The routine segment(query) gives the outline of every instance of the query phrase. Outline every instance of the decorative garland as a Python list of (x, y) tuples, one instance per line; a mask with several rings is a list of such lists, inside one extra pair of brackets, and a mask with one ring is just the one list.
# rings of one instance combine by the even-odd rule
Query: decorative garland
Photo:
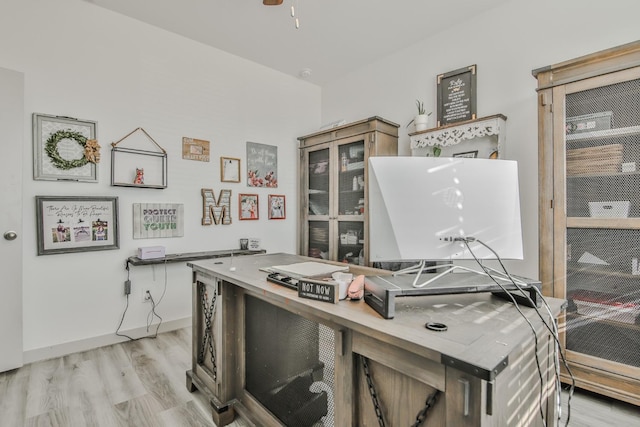
[[(95, 152), (93, 157), (86, 151), (87, 142), (92, 141), (99, 151), (99, 146), (95, 140), (87, 140), (87, 138), (78, 132), (67, 130), (60, 130), (50, 135), (44, 147), (45, 151), (53, 164), (58, 168), (63, 170), (67, 170), (84, 166), (91, 161), (96, 164), (99, 159), (99, 152), (96, 160)], [(66, 139), (71, 139), (77, 142), (83, 149), (85, 153), (82, 158), (71, 160), (67, 160), (61, 157), (57, 146), (60, 141)], [(92, 151), (96, 149), (92, 146), (93, 150), (88, 151)]]

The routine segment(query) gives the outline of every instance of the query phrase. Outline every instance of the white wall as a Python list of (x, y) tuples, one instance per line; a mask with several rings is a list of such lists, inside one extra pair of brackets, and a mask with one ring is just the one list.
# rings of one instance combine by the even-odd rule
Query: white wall
[[(640, 28), (637, 18), (640, 13), (640, 3), (635, 0), (614, 0), (607, 2), (587, 2), (576, 0), (543, 0), (537, 1), (513, 0), (470, 21), (460, 22), (443, 32), (380, 60), (322, 87), (322, 123), (343, 119), (350, 121), (377, 114), (400, 124), (400, 155), (410, 155), (408, 132), (414, 131), (405, 127), (415, 114), (415, 99), (425, 100), (426, 109), (436, 115), (436, 75), (474, 64), (478, 64), (477, 85), (477, 105), (479, 117), (501, 113), (507, 116), (506, 158), (519, 161), (524, 247), (524, 261), (508, 263), (512, 272), (538, 278), (537, 124), (536, 81), (530, 72), (534, 69), (640, 39)], [(444, 17), (425, 17), (425, 27), (434, 19), (448, 19), (455, 23), (455, 15)]]
[[(320, 89), (314, 85), (105, 10), (80, 0), (3, 0), (0, 9), (0, 66), (25, 73), (25, 141), (16, 141), (16, 150), (23, 149), (24, 269), (24, 337), (25, 361), (48, 356), (47, 349), (84, 341), (98, 343), (111, 341), (125, 306), (123, 283), (126, 278), (125, 261), (140, 246), (165, 245), (168, 253), (176, 253), (237, 248), (239, 237), (259, 237), (268, 252), (296, 252), (297, 137), (318, 128), (320, 124)], [(120, 250), (36, 256), (35, 195), (94, 195), (119, 196), (120, 209)], [(99, 183), (33, 181), (31, 113), (53, 114), (97, 121), (102, 157), (99, 167)], [(168, 188), (163, 190), (110, 187), (110, 144), (140, 126), (168, 151)], [(240, 184), (220, 182), (219, 156), (240, 157), (245, 175), (245, 141), (278, 146), (278, 189), (248, 188), (244, 177)], [(186, 218), (183, 238), (132, 240), (132, 204), (143, 202), (183, 203)], [(189, 269), (183, 263), (167, 265), (168, 286), (165, 298), (157, 310), (166, 322), (185, 320), (191, 316)], [(129, 308), (122, 329), (126, 331), (145, 326), (150, 306), (141, 302), (140, 287), (150, 286), (157, 300), (164, 286), (165, 269), (161, 267), (131, 267), (133, 288)], [(232, 189), (232, 225), (202, 226), (202, 188)], [(211, 162), (205, 163), (181, 159), (181, 141), (184, 136), (211, 141)], [(259, 193), (260, 221), (238, 221), (237, 200), (238, 193)], [(287, 220), (268, 221), (266, 203), (268, 194), (287, 195)]]

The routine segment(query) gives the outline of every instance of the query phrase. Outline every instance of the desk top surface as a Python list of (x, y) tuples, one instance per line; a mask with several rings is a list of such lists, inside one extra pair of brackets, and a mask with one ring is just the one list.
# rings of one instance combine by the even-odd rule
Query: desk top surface
[[(332, 324), (340, 325), (439, 362), (445, 357), (491, 372), (496, 370), (514, 349), (533, 341), (533, 333), (530, 326), (513, 304), (488, 293), (405, 297), (397, 299), (395, 318), (384, 319), (363, 301), (344, 300), (334, 304), (299, 298), (296, 291), (265, 280), (268, 274), (259, 269), (311, 260), (306, 257), (280, 253), (216, 259), (191, 262), (187, 264), (195, 271), (210, 275), (232, 283), (267, 300), (271, 300), (292, 310), (308, 314)], [(545, 328), (535, 309), (519, 306), (522, 312), (540, 335)], [(553, 298), (545, 298), (553, 315), (557, 317), (564, 304), (564, 300)], [(352, 273), (378, 275), (380, 271), (356, 266), (350, 266)], [(441, 332), (429, 330), (424, 327), (429, 321), (447, 325), (447, 330)], [(543, 318), (549, 323), (550, 316), (543, 307), (541, 311)]]

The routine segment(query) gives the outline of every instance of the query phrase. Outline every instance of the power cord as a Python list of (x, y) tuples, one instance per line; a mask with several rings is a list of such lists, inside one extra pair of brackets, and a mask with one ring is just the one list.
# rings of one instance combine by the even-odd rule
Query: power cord
[[(575, 387), (575, 380), (564, 355), (559, 349), (561, 347), (558, 336), (557, 324), (552, 320), (553, 328), (551, 328), (527, 293), (510, 274), (499, 255), (489, 246), (483, 242), (473, 237), (467, 238), (455, 238), (456, 241), (463, 241), (476, 262), (491, 279), (495, 283), (509, 296), (516, 309), (529, 325), (534, 334), (535, 346), (535, 356), (539, 377), (541, 381), (540, 400), (540, 412), (544, 426), (546, 424), (542, 410), (543, 392), (543, 382), (542, 373), (537, 352), (538, 346), (537, 335), (533, 326), (529, 320), (525, 317), (514, 297), (493, 276), (489, 268), (486, 268), (476, 256), (470, 246), (468, 242), (477, 242), (492, 252), (506, 275), (510, 281), (520, 292), (535, 311), (539, 318), (550, 333), (554, 340), (554, 355), (555, 377), (557, 396), (557, 403), (559, 407), (561, 398), (560, 375), (557, 355), (560, 354), (565, 368), (571, 379), (570, 391), (568, 401), (566, 427), (569, 424), (571, 412), (571, 400)], [(534, 286), (534, 290), (540, 297), (551, 319), (553, 319), (550, 307), (538, 289)], [(558, 412), (560, 419), (561, 413), (561, 407)]]
[[(149, 296), (152, 303), (152, 307), (147, 317), (147, 333), (152, 324), (154, 317), (159, 317), (160, 321), (156, 330), (156, 336), (161, 323), (162, 323), (162, 318), (154, 311), (159, 305), (163, 299), (166, 293), (167, 287), (168, 278), (167, 267), (167, 261), (165, 258), (164, 265), (164, 282), (163, 291), (157, 303), (153, 299), (151, 294), (149, 291)], [(155, 278), (155, 269), (154, 271), (154, 280)]]
[(156, 317), (160, 320), (156, 328), (155, 333), (152, 338), (157, 338), (158, 331), (163, 320), (161, 316), (159, 316), (155, 311), (155, 307), (156, 309), (157, 305), (152, 296), (150, 292), (147, 291), (152, 304), (152, 307), (150, 313), (152, 313), (151, 321), (152, 322), (147, 324), (147, 331), (148, 333), (153, 320), (154, 315)]
[[(130, 270), (128, 262), (126, 263), (127, 277), (125, 284), (125, 289), (126, 305), (115, 333), (116, 336), (127, 338), (131, 341), (135, 341), (147, 338), (153, 339), (157, 338), (159, 328), (163, 321), (162, 317), (157, 314), (155, 310), (164, 297), (167, 287), (167, 270), (166, 261), (165, 259), (164, 268), (164, 288), (158, 303), (155, 302), (150, 292), (147, 291), (150, 300), (152, 304), (152, 307), (147, 317), (147, 325), (146, 329), (148, 333), (154, 317), (157, 317), (160, 321), (158, 324), (154, 335), (140, 337), (138, 338), (134, 338), (130, 336), (119, 332), (129, 307), (129, 296), (131, 292)], [(149, 317), (151, 317), (151, 321), (149, 321)]]

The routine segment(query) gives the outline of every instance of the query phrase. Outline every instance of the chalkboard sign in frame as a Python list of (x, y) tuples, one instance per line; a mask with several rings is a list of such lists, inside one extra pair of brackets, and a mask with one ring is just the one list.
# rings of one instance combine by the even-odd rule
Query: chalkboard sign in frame
[(476, 79), (477, 64), (473, 65), (438, 75), (437, 78), (437, 125), (438, 127), (448, 124), (470, 120), (475, 120), (477, 115)]

